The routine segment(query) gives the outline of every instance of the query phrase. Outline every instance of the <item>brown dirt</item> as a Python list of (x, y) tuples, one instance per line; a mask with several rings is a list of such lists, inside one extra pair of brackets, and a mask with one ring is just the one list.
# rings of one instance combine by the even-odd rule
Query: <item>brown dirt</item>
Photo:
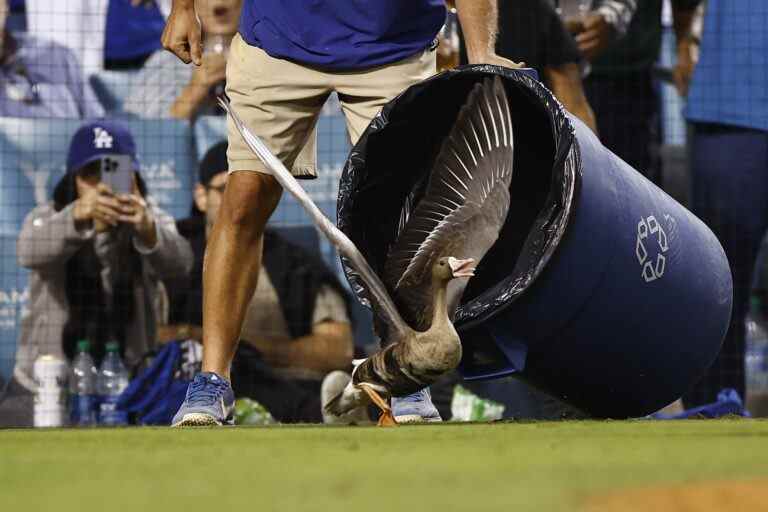
[(717, 512), (749, 512), (768, 511), (768, 480), (764, 480), (706, 482), (691, 484), (649, 487), (615, 492), (591, 497), (587, 501), (585, 511), (590, 512)]

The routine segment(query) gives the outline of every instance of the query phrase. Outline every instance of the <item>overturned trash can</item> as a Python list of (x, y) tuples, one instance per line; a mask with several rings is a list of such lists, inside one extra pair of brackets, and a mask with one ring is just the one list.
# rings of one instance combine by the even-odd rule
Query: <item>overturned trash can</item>
[[(515, 148), (510, 210), (498, 240), (480, 263), (463, 296), (454, 321), (462, 340), (464, 355), (459, 370), (466, 379), (483, 379), (514, 375), (593, 416), (617, 418), (636, 417), (652, 413), (683, 395), (706, 371), (717, 356), (730, 319), (732, 296), (731, 272), (723, 250), (713, 233), (696, 217), (602, 145), (583, 123), (566, 112), (546, 88), (526, 71), (479, 65), (450, 70), (411, 87), (384, 107), (352, 149), (341, 179), (337, 214), (339, 227), (354, 241), (377, 273), (381, 271), (405, 201), (417, 201), (437, 154), (472, 86), (487, 76), (502, 76), (513, 117)], [(365, 300), (365, 292), (354, 273), (345, 264), (345, 271), (356, 294)]]

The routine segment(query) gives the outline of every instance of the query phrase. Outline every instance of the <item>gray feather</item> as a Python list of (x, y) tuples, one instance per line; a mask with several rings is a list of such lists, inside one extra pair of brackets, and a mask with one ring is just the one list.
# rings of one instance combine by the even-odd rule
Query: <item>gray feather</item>
[[(500, 78), (485, 80), (473, 88), (438, 156), (424, 197), (410, 212), (405, 227), (390, 251), (384, 268), (384, 281), (392, 292), (399, 310), (410, 326), (418, 330), (429, 329), (433, 302), (430, 286), (431, 268), (440, 257), (474, 258), (478, 263), (496, 240), (506, 218), (509, 206), (509, 187), (511, 183), (514, 145), (511, 115), (506, 94)], [(455, 308), (467, 281), (462, 280), (449, 285), (449, 305)]]

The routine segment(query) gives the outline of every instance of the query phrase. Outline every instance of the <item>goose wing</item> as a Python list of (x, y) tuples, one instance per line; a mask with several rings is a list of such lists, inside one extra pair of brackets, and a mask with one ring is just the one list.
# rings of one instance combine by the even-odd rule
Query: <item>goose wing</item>
[(404, 338), (409, 330), (388, 293), (384, 285), (352, 241), (331, 222), (315, 204), (305, 191), (278, 158), (274, 156), (263, 142), (249, 129), (227, 101), (220, 97), (219, 102), (232, 119), (235, 126), (248, 146), (262, 161), (282, 187), (292, 194), (306, 211), (316, 226), (348, 261), (350, 265), (360, 276), (367, 289), (373, 312), (387, 328), (388, 341), (393, 342)]
[[(511, 116), (508, 100), (501, 80), (496, 76), (474, 86), (438, 156), (424, 196), (415, 208), (411, 208), (404, 228), (390, 250), (384, 269), (384, 279), (409, 324), (419, 330), (430, 327), (423, 324), (431, 318), (431, 269), (439, 257), (450, 255), (461, 258), (472, 257), (479, 261), (496, 240), (505, 220), (509, 205), (509, 189), (513, 168), (513, 136)], [(452, 282), (449, 288), (449, 300), (457, 301), (463, 288), (460, 283)]]

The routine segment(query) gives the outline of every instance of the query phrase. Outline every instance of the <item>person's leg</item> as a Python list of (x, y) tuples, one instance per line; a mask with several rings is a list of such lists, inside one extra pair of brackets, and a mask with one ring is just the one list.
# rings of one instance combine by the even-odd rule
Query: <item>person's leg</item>
[[(230, 119), (228, 125), (228, 155), (230, 176), (219, 215), (208, 241), (204, 271), (204, 342), (203, 371), (216, 373), (227, 378), (247, 307), (255, 290), (261, 262), (262, 237), (264, 228), (280, 198), (281, 188), (255, 154), (247, 147)], [(232, 106), (279, 159), (298, 176), (315, 177), (314, 162), (306, 158), (296, 159), (300, 152), (310, 138), (321, 108), (329, 92), (322, 75), (290, 62), (272, 58), (260, 49), (247, 45), (239, 36), (233, 42), (227, 68), (227, 92)], [(301, 168), (294, 167), (294, 162), (301, 163)]]
[[(246, 310), (256, 288), (261, 261), (264, 228), (280, 199), (281, 188), (262, 163), (249, 149), (230, 119), (228, 123), (228, 158), (230, 177), (216, 222), (208, 238), (203, 274), (203, 371), (191, 384), (184, 402), (174, 418), (173, 425), (209, 425), (230, 422), (234, 401), (234, 394), (229, 383), (230, 367), (239, 339)], [(324, 75), (290, 62), (272, 58), (260, 49), (248, 45), (237, 35), (231, 45), (227, 68), (227, 92), (231, 105), (279, 159), (298, 176), (315, 177), (314, 162), (303, 162), (302, 168), (295, 168), (294, 163), (313, 130), (322, 105), (330, 92)]]
[(768, 225), (768, 134), (758, 131), (720, 125), (694, 125), (691, 148), (692, 211), (711, 228), (722, 244), (731, 267), (733, 279), (734, 295), (731, 321), (719, 356), (703, 378), (684, 398), (685, 406), (691, 407), (714, 402), (722, 388), (734, 388), (744, 399), (745, 389), (745, 319), (748, 311), (753, 269), (762, 238)]
[(261, 262), (263, 234), (266, 223), (279, 202), (282, 190), (273, 176), (256, 172), (239, 171), (232, 174), (227, 185), (218, 219), (208, 239), (203, 274), (204, 297), (203, 302), (203, 354), (202, 371), (213, 372), (229, 380), (230, 365), (236, 349), (246, 310), (255, 291)]

